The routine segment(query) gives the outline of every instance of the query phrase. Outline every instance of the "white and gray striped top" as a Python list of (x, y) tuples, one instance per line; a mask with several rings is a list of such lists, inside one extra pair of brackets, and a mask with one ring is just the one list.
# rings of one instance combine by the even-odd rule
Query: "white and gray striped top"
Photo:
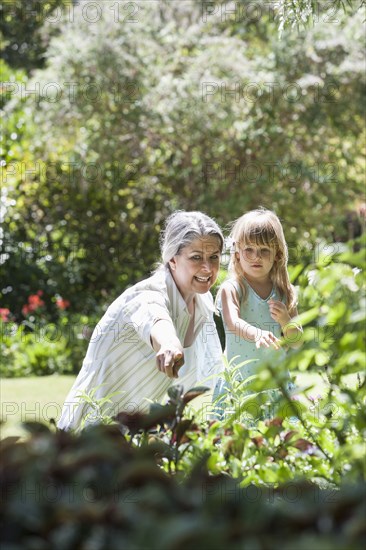
[(183, 384), (185, 391), (200, 383), (213, 388), (216, 382), (216, 377), (222, 369), (222, 351), (213, 317), (214, 306), (211, 293), (196, 295), (194, 334), (194, 343), (188, 348), (184, 348), (185, 363), (179, 371), (179, 379), (170, 379), (156, 368), (156, 354), (151, 345), (150, 338), (152, 326), (159, 320), (167, 320), (173, 323), (178, 338), (183, 343), (190, 319), (190, 314), (182, 297), (168, 269), (162, 268), (149, 278), (138, 283), (124, 292), (111, 304), (93, 332), (81, 370), (73, 386), (66, 399), (58, 425), (62, 429), (79, 428), (85, 425), (98, 421), (98, 415), (92, 411), (80, 394), (94, 392), (94, 400), (102, 398), (114, 392), (119, 392), (110, 398), (111, 402), (103, 405), (102, 410), (112, 416), (123, 410), (129, 412), (146, 411), (151, 401), (161, 402), (170, 386), (174, 383)]

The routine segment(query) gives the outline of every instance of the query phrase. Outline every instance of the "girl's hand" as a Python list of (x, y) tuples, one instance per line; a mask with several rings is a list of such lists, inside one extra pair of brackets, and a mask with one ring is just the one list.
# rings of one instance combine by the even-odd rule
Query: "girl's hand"
[(262, 347), (267, 348), (268, 348), (272, 346), (276, 349), (280, 349), (280, 342), (279, 340), (272, 332), (264, 330), (259, 330), (259, 334), (255, 341), (257, 350), (258, 349)]
[(283, 327), (284, 326), (291, 321), (291, 318), (288, 311), (286, 306), (283, 302), (276, 300), (272, 299), (268, 301), (271, 317)]
[(159, 371), (164, 373), (170, 378), (178, 378), (178, 372), (179, 368), (183, 365), (184, 359), (183, 350), (175, 345), (168, 345), (162, 345), (160, 349), (156, 355), (156, 361), (157, 367)]

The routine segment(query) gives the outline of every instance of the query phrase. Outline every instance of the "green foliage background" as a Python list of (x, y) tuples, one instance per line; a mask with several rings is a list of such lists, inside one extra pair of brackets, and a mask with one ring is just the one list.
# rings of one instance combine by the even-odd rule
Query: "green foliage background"
[[(146, 276), (158, 258), (158, 235), (167, 214), (178, 208), (203, 210), (224, 225), (259, 204), (275, 209), (284, 222), (293, 264), (311, 255), (322, 238), (327, 242), (354, 236), (362, 229), (357, 209), (362, 198), (364, 152), (362, 148), (365, 81), (363, 52), (364, 14), (357, 3), (335, 12), (319, 14), (313, 25), (294, 31), (290, 26), (309, 17), (309, 9), (299, 3), (299, 11), (291, 11), (291, 2), (282, 2), (280, 11), (268, 10), (267, 2), (256, 2), (257, 11), (252, 13), (249, 2), (236, 2), (237, 13), (230, 16), (227, 2), (114, 2), (98, 2), (90, 9), (87, 2), (46, 2), (41, 11), (36, 1), (22, 8), (20, 2), (5, 2), (1, 29), (5, 40), (3, 112), (5, 119), (2, 151), (4, 208), (3, 247), (5, 255), (2, 306), (10, 309), (17, 321), (22, 319), (20, 311), (29, 294), (41, 288), (48, 297), (48, 316), (56, 318), (51, 298), (57, 293), (71, 302), (71, 311), (94, 315), (129, 285)], [(24, 44), (15, 56), (14, 44), (25, 32)]]

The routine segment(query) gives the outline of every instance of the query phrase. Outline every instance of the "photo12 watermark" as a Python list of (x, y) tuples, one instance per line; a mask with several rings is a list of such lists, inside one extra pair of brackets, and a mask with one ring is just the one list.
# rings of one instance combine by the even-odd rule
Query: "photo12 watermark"
[(309, 85), (302, 85), (299, 81), (289, 82), (255, 82), (229, 81), (207, 81), (201, 82), (201, 99), (203, 103), (207, 103), (211, 101), (218, 100), (222, 103), (241, 103), (254, 104), (260, 101), (265, 101), (275, 105), (280, 101), (285, 101), (288, 103), (296, 103), (304, 99), (305, 95), (310, 95), (313, 103), (336, 103), (338, 99), (339, 89), (338, 83), (334, 82), (324, 82), (320, 79), (316, 79)]
[(311, 164), (305, 164), (299, 161), (290, 161), (286, 162), (274, 161), (262, 161), (258, 162), (252, 161), (244, 161), (241, 159), (231, 159), (230, 161), (217, 159), (211, 159), (202, 163), (202, 179), (207, 184), (214, 182), (219, 182), (223, 184), (230, 182), (241, 183), (259, 183), (263, 181), (267, 184), (271, 184), (280, 181), (295, 185), (309, 181), (321, 184), (339, 183), (340, 168), (336, 162), (315, 162)]
[[(222, 23), (234, 23), (251, 24), (263, 21), (274, 22), (279, 20), (282, 13), (281, 8), (281, 2), (276, 0), (268, 1), (262, 0), (250, 1), (238, 1), (216, 2), (203, 0), (201, 4), (201, 18), (204, 23), (219, 21)], [(306, 17), (311, 17), (314, 22), (320, 22), (323, 24), (340, 25), (339, 7), (333, 0), (312, 0), (311, 6), (307, 5)]]
[(69, 479), (65, 482), (55, 479), (51, 479), (40, 481), (28, 479), (7, 483), (0, 488), (0, 502), (4, 503), (16, 498), (22, 505), (38, 503), (57, 504), (79, 506), (91, 504), (98, 502), (108, 497), (111, 502), (127, 504), (139, 502), (140, 498), (138, 490), (128, 487), (119, 487), (118, 479), (116, 478), (113, 483), (110, 479), (108, 489), (105, 485), (92, 481), (77, 481)]
[(243, 502), (250, 504), (254, 504), (260, 502), (270, 504), (277, 502), (279, 498), (290, 505), (303, 501), (307, 503), (312, 501), (314, 503), (333, 503), (337, 502), (337, 489), (327, 491), (322, 490), (315, 484), (306, 486), (296, 481), (288, 481), (280, 485), (275, 483), (266, 481), (266, 485), (261, 486), (250, 484), (243, 486), (243, 480), (225, 479), (219, 481), (216, 479), (209, 480), (201, 484), (202, 489), (201, 494), (202, 502), (218, 501), (223, 505), (233, 503), (239, 504)]
[(40, 22), (50, 25), (58, 25), (63, 22), (73, 23), (81, 19), (88, 24), (96, 24), (104, 19), (108, 20), (112, 18), (115, 23), (132, 24), (139, 23), (139, 13), (143, 8), (143, 2), (114, 0), (65, 0), (60, 5), (54, 6), (47, 2), (40, 0), (37, 2), (22, 2), (20, 7), (16, 2), (6, 7), (6, 13), (8, 17), (11, 16), (16, 17), (18, 21), (33, 23)]
[(89, 185), (96, 184), (99, 186), (106, 180), (115, 182), (120, 181), (121, 183), (127, 179), (132, 179), (138, 170), (135, 162), (122, 161), (120, 162), (116, 161), (106, 164), (89, 161), (51, 161), (35, 160), (33, 161), (11, 161), (7, 162), (3, 161), (0, 165), (0, 181), (2, 185), (12, 184), (16, 180), (25, 183), (38, 180), (45, 181), (49, 184), (57, 183), (61, 180), (67, 184), (75, 187), (75, 189), (79, 188), (82, 182)]
[(108, 82), (108, 89), (105, 83), (91, 82), (89, 78), (84, 78), (85, 81), (77, 82), (68, 81), (62, 82), (51, 81), (45, 82), (32, 81), (28, 82), (23, 82), (5, 81), (1, 83), (1, 95), (7, 101), (14, 99), (32, 101), (38, 105), (41, 102), (52, 104), (62, 102), (70, 105), (87, 103), (90, 104), (100, 104), (103, 102), (107, 92), (110, 99), (116, 106), (126, 104), (135, 104), (142, 100), (142, 92), (138, 81), (131, 79), (120, 81)]

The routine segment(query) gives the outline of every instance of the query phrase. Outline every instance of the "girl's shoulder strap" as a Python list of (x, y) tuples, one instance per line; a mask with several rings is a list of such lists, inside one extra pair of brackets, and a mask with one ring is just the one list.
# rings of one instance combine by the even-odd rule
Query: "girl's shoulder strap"
[(224, 281), (223, 285), (228, 288), (234, 288), (237, 293), (239, 297), (239, 299), (241, 299), (243, 294), (243, 291), (239, 282), (234, 278), (232, 277)]
[(232, 288), (234, 288), (238, 295), (240, 301), (242, 296), (242, 291), (239, 284), (236, 279), (231, 277), (231, 278), (226, 279), (220, 286), (216, 296), (215, 303), (216, 310), (220, 313), (221, 313), (222, 309), (222, 303), (221, 294), (223, 289), (225, 288), (232, 290)]

